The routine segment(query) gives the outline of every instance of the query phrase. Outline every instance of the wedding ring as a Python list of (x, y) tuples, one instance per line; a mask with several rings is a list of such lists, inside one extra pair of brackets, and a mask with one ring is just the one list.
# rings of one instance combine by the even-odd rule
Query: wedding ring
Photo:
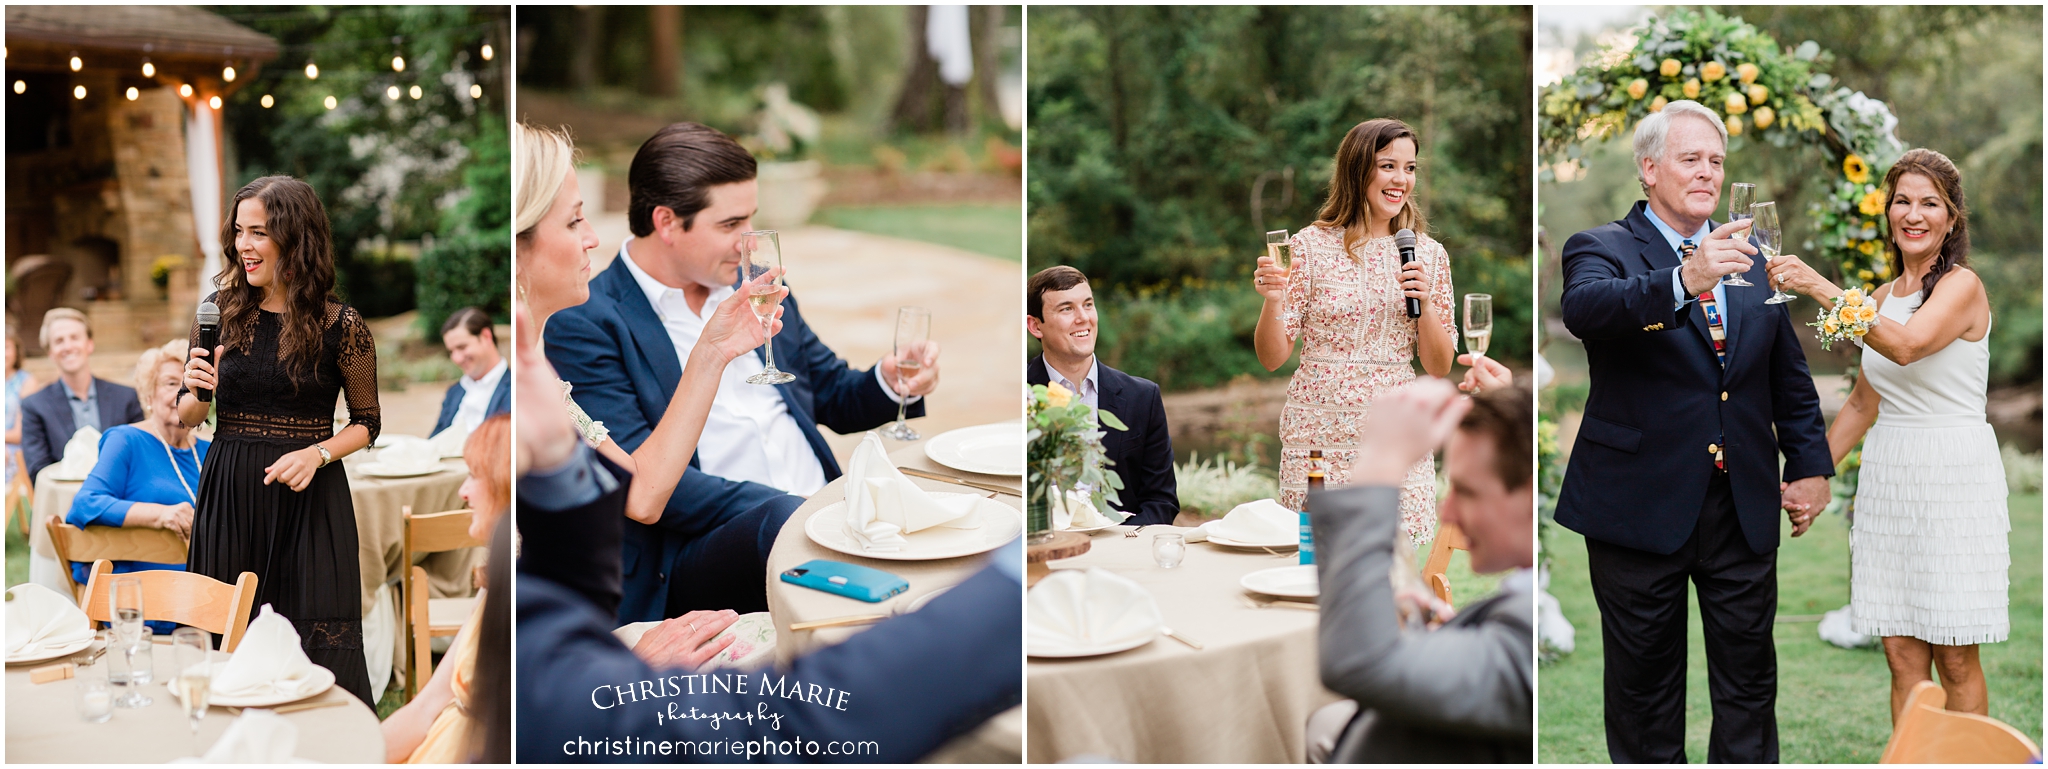
[(687, 623), (691, 633), (695, 634), (694, 633), (697, 629), (694, 622)]

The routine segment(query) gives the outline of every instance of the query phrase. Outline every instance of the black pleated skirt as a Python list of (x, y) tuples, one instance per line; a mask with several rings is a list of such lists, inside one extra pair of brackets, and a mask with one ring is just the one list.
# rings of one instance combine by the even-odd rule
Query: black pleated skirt
[(347, 476), (339, 462), (320, 469), (304, 491), (295, 492), (282, 482), (264, 485), (265, 469), (285, 454), (306, 446), (304, 442), (224, 437), (214, 441), (202, 471), (187, 569), (232, 584), (244, 570), (255, 574), (259, 581), (252, 619), (265, 603), (292, 622), (311, 661), (334, 672), (339, 685), (374, 709), (363, 641), (357, 528)]

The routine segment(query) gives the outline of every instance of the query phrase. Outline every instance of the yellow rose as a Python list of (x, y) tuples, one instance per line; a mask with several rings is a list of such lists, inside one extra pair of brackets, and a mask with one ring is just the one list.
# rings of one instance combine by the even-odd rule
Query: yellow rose
[(1867, 269), (1862, 269), (1857, 272), (1860, 279), (1867, 282), (1871, 280), (1875, 277), (1875, 273), (1871, 270)]
[(1744, 98), (1741, 94), (1733, 93), (1729, 93), (1724, 101), (1725, 112), (1730, 115), (1734, 115), (1741, 114), (1747, 111), (1747, 105)]
[(1664, 77), (1675, 77), (1681, 72), (1682, 66), (1678, 60), (1667, 58), (1660, 63), (1660, 74)]
[(1890, 268), (1888, 262), (1884, 262), (1877, 265), (1875, 272), (1875, 278), (1886, 279), (1891, 278)]
[(1750, 105), (1762, 105), (1768, 98), (1770, 93), (1767, 87), (1760, 85), (1750, 85), (1747, 89), (1747, 94)]
[(1047, 387), (1047, 400), (1049, 405), (1056, 408), (1064, 408), (1069, 404), (1073, 395), (1071, 391), (1057, 383), (1049, 383)]
[(1851, 330), (1852, 335), (1859, 338), (1867, 334), (1870, 328), (1860, 326)]
[(1641, 99), (1647, 92), (1648, 84), (1646, 80), (1642, 78), (1638, 78), (1627, 84), (1627, 92), (1631, 99)]
[(1752, 83), (1756, 80), (1760, 73), (1760, 69), (1752, 63), (1745, 62), (1737, 65), (1736, 70), (1739, 80), (1744, 84)]
[(1695, 99), (1699, 96), (1701, 85), (1699, 79), (1689, 79), (1682, 85), (1682, 92), (1687, 99)]
[(1838, 333), (1840, 327), (1835, 320), (1829, 319), (1823, 323), (1821, 328), (1824, 333), (1831, 335)]
[(1726, 119), (1726, 125), (1727, 131), (1730, 136), (1741, 136), (1743, 129), (1743, 124), (1739, 117), (1731, 116)]
[(1726, 66), (1720, 62), (1716, 61), (1709, 61), (1702, 65), (1700, 69), (1700, 74), (1703, 79), (1708, 82), (1716, 81), (1724, 77), (1726, 73)]
[[(1875, 319), (1876, 315), (1876, 309), (1874, 305), (1868, 304), (1858, 307), (1858, 320), (1866, 323)], [(1870, 279), (1869, 271), (1863, 271), (1865, 282)]]
[(1846, 291), (1842, 297), (1844, 306), (1853, 307), (1862, 304), (1864, 299), (1862, 292), (1858, 289), (1852, 288)]
[(1878, 245), (1876, 241), (1871, 241), (1867, 240), (1859, 243), (1857, 247), (1858, 251), (1867, 256), (1875, 255), (1878, 250)]
[(1758, 129), (1766, 129), (1774, 123), (1775, 119), (1775, 112), (1768, 106), (1760, 106), (1754, 112), (1752, 119)]
[(1666, 106), (1667, 100), (1661, 95), (1654, 98), (1649, 105), (1650, 112), (1655, 113), (1660, 112)]
[(1842, 168), (1846, 178), (1853, 183), (1858, 184), (1869, 183), (1871, 170), (1868, 164), (1859, 155), (1851, 154), (1844, 159)]

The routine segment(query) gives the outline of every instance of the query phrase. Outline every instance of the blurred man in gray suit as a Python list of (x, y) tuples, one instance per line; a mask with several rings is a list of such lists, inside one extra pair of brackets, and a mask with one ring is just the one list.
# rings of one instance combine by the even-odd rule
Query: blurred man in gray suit
[[(1506, 370), (1495, 364), (1468, 377), (1466, 389), (1481, 393), (1467, 399), (1442, 380), (1425, 379), (1396, 392), (1372, 409), (1348, 488), (1312, 493), (1308, 500), (1322, 588), (1319, 650), (1322, 681), (1327, 688), (1352, 699), (1315, 713), (1309, 721), (1309, 759), (1343, 763), (1533, 763), (1533, 544), (1532, 413), (1529, 393), (1509, 383)], [(1389, 574), (1400, 529), (1399, 488), (1409, 466), (1442, 444), (1450, 490), (1440, 510), (1441, 522), (1459, 527), (1470, 542), (1471, 566), (1479, 574), (1512, 570), (1495, 594), (1470, 602), (1436, 630), (1403, 633)]]

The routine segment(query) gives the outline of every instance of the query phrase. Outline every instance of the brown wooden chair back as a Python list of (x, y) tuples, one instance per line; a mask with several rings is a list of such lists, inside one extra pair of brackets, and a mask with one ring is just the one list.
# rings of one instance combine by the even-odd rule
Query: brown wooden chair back
[(1431, 550), (1422, 571), (1423, 582), (1446, 605), (1453, 603), (1450, 586), (1446, 574), (1453, 550), (1469, 550), (1469, 542), (1456, 526), (1440, 522)]
[(245, 635), (258, 584), (258, 577), (252, 572), (241, 572), (235, 584), (230, 585), (200, 574), (179, 571), (153, 570), (114, 575), (111, 560), (102, 559), (94, 561), (81, 606), (90, 620), (99, 623), (112, 622), (111, 592), (113, 579), (117, 577), (135, 577), (142, 583), (144, 619), (173, 622), (198, 628), (224, 636), (220, 650), (233, 653)]
[(74, 600), (83, 601), (86, 586), (72, 582), (71, 562), (89, 563), (101, 560), (158, 563), (186, 563), (188, 554), (187, 543), (175, 533), (166, 529), (95, 526), (75, 527), (54, 516), (46, 520), (46, 528), (65, 579), (72, 588)]
[(1880, 759), (1880, 763), (1972, 764), (2013, 763), (2040, 763), (2040, 749), (2024, 734), (2004, 723), (1986, 716), (1945, 710), (1946, 693), (1932, 681), (1922, 681), (1915, 685), (1896, 723), (1894, 733)]
[(433, 621), (430, 611), (432, 604), (426, 570), (412, 563), (414, 555), (486, 546), (468, 534), (473, 512), (467, 509), (427, 514), (414, 514), (409, 506), (402, 506), (401, 513), (404, 523), (403, 535), (405, 567), (402, 573), (403, 621), (407, 654), (406, 696), (409, 702), (432, 674), (432, 637), (456, 635), (461, 626), (461, 619), (439, 623)]

